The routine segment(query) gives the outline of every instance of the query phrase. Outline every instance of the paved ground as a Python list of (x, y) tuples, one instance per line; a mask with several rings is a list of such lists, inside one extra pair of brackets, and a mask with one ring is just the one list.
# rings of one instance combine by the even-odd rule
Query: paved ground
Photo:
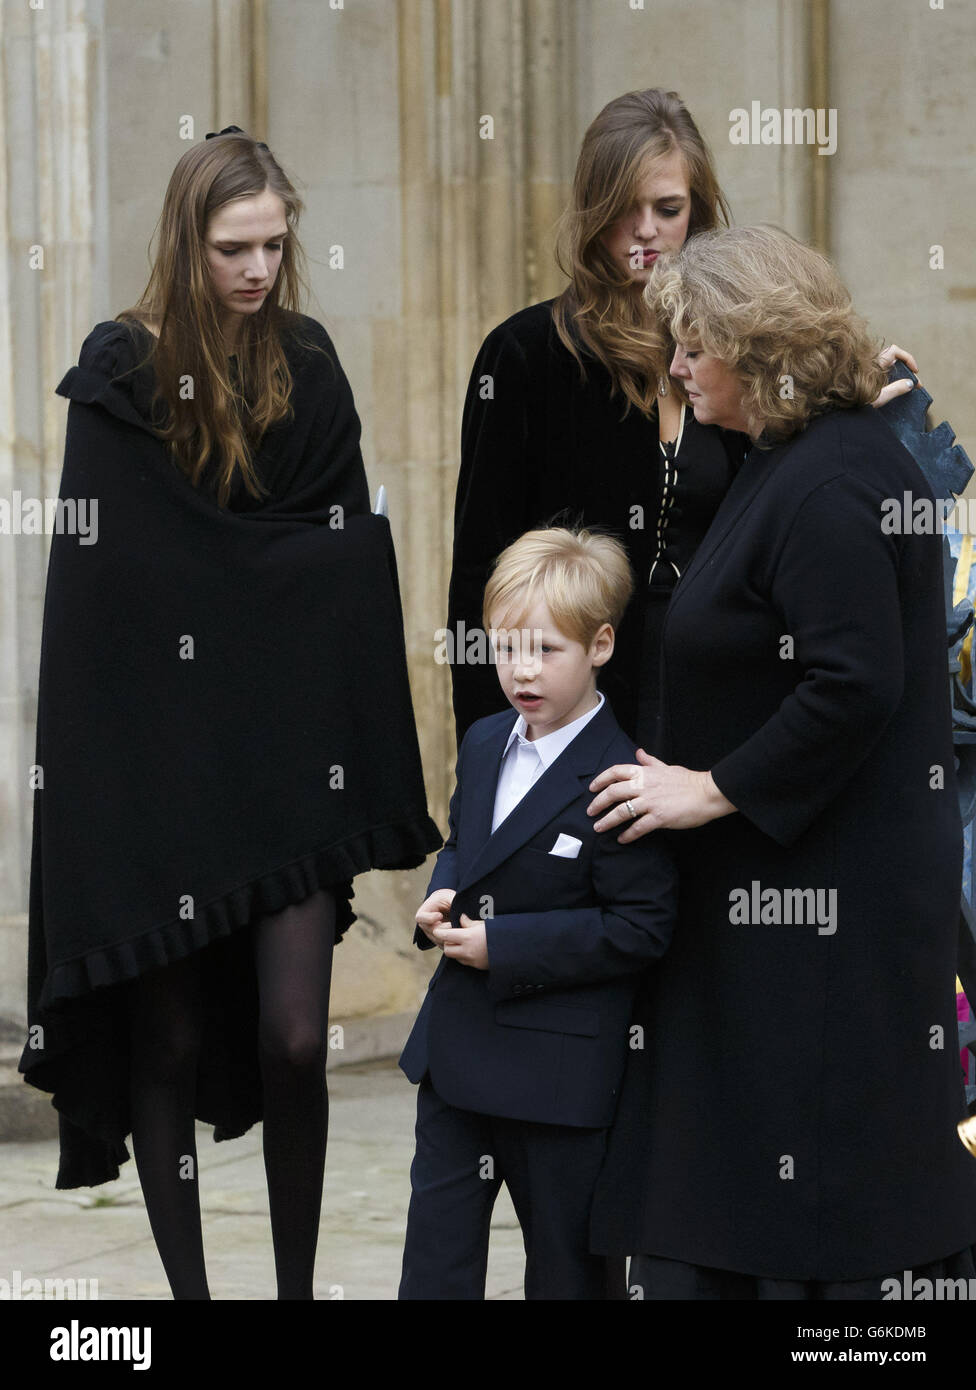
[[(325, 1190), (316, 1269), (317, 1299), (390, 1300), (396, 1298), (412, 1156), (415, 1089), (390, 1061), (330, 1069), (330, 1129)], [(169, 1291), (150, 1232), (133, 1160), (124, 1165), (119, 1180), (96, 1188), (59, 1192), (53, 1187), (57, 1166), (57, 1142), (47, 1140), (0, 1145), (0, 1280), (14, 1277), (98, 1279), (98, 1299), (170, 1299)], [(274, 1299), (275, 1293), (273, 1258), (259, 1125), (241, 1139), (214, 1145), (209, 1126), (197, 1127), (205, 1247), (211, 1293), (216, 1300)], [(522, 1299), (522, 1239), (505, 1189), (495, 1208), (487, 1297), (497, 1300)]]

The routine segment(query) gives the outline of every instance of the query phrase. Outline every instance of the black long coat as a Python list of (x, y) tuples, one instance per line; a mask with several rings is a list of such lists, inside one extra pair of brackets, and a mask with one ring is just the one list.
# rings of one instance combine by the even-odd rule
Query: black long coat
[(283, 315), (282, 339), (292, 376), (292, 416), (267, 430), (253, 461), (269, 495), (255, 502), (239, 487), (226, 509), (185, 477), (154, 433), (152, 364), (139, 368), (148, 336), (115, 321), (97, 324), (57, 390), (70, 399), (60, 497), (65, 504), (97, 500), (97, 544), (67, 532), (53, 534), (44, 611), (35, 760), (44, 777), (35, 794), (29, 912), (28, 1041), (20, 1065), (29, 1083), (52, 1093), (61, 1118), (60, 1188), (94, 1185), (117, 1177), (130, 1124), (125, 985), (148, 970), (199, 952), (207, 975), (205, 1032), (197, 1076), (196, 1117), (215, 1125), (215, 1139), (243, 1133), (264, 1111), (257, 1048), (257, 993), (248, 925), (328, 886), (335, 892), (339, 933), (353, 923), (352, 879), (370, 868), (416, 867), (442, 840), (427, 808), (406, 666), (396, 562), (388, 520), (371, 514), (353, 395), (325, 328), (304, 315)]
[[(823, 416), (787, 446), (750, 453), (672, 600), (663, 632), (664, 759), (705, 770), (739, 811), (698, 829), (672, 833), (682, 880), (678, 927), (640, 1007), (645, 1047), (631, 1052), (618, 1118), (594, 1211), (595, 1248), (652, 1254), (764, 1277), (845, 1281), (884, 1275), (953, 1253), (976, 1240), (976, 1166), (955, 1133), (965, 1111), (956, 1038), (954, 976), (961, 852), (946, 672), (941, 551), (937, 536), (882, 534), (882, 499), (932, 495), (914, 462), (871, 408)], [(794, 907), (799, 925), (774, 924), (776, 903), (785, 916), (788, 889), (836, 891), (835, 913), (824, 895), (818, 919)]]
[[(506, 546), (531, 527), (577, 523), (609, 529), (624, 544), (636, 576), (636, 591), (616, 634), (615, 652), (598, 680), (627, 734), (650, 747), (655, 736), (651, 708), (657, 695), (659, 628), (675, 577), (685, 567), (703, 537), (745, 451), (743, 435), (698, 425), (689, 409), (675, 457), (667, 460), (660, 447), (657, 416), (647, 417), (612, 391), (609, 373), (594, 357), (586, 358), (586, 377), (555, 331), (551, 299), (520, 310), (487, 334), (472, 368), (463, 414), (448, 622), (451, 632), (481, 630), (482, 595), (492, 562)], [(451, 670), (458, 745), (473, 720), (508, 708), (493, 666), (456, 662)]]

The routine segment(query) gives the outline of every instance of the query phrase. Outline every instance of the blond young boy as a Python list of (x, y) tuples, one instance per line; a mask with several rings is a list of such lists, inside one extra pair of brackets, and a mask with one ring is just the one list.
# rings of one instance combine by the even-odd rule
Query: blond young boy
[(526, 1252), (526, 1299), (600, 1299), (623, 1296), (623, 1268), (589, 1253), (588, 1214), (627, 1053), (632, 1002), (640, 973), (667, 949), (675, 918), (676, 874), (666, 840), (654, 834), (622, 846), (613, 833), (595, 834), (589, 783), (610, 764), (636, 762), (635, 745), (620, 729), (596, 679), (613, 652), (614, 632), (631, 595), (633, 580), (624, 548), (608, 535), (553, 528), (528, 531), (499, 556), (485, 591), (483, 622), (491, 633), (500, 683), (513, 709), (476, 721), (461, 740), (448, 831), (417, 919), (416, 945), (444, 951), (399, 1064), (419, 1089), (412, 1189), (399, 1294), (400, 1299), (484, 1299), (491, 1207), (504, 1180), (521, 1224)]

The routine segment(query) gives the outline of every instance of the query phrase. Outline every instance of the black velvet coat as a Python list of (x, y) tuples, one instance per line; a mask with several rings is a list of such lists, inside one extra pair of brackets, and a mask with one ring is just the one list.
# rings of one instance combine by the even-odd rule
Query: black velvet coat
[[(919, 468), (871, 407), (823, 416), (787, 446), (751, 452), (672, 599), (663, 631), (663, 759), (705, 770), (739, 811), (695, 830), (670, 832), (681, 874), (679, 920), (670, 949), (652, 975), (637, 1018), (645, 1030), (645, 1049), (632, 1052), (594, 1212), (596, 1249), (650, 1254), (769, 1278), (845, 1281), (895, 1273), (954, 1253), (976, 1241), (976, 1166), (956, 1136), (965, 1108), (957, 1045), (954, 983), (962, 848), (950, 724), (940, 537), (881, 533), (881, 503), (887, 497), (932, 496)], [(836, 894), (820, 916), (793, 909), (786, 924), (786, 892), (794, 889)]]
[[(63, 1126), (59, 1188), (97, 1184), (117, 1175), (129, 1130), (127, 1037), (122, 994), (127, 980), (199, 950), (210, 973), (208, 1029), (201, 1055), (196, 1116), (215, 1125), (218, 1139), (243, 1132), (263, 1114), (256, 1037), (256, 983), (246, 925), (328, 886), (336, 890), (339, 931), (350, 926), (353, 876), (370, 868), (416, 867), (442, 840), (427, 810), (407, 675), (397, 574), (388, 520), (371, 514), (352, 393), (328, 336), (314, 319), (285, 315), (283, 338), (292, 374), (294, 418), (269, 429), (254, 460), (270, 495), (255, 501), (239, 486), (226, 509), (188, 482), (152, 430), (152, 367), (130, 371), (145, 354), (148, 331), (109, 321), (96, 326), (58, 389), (69, 402), (61, 499), (97, 499), (97, 541), (91, 545), (70, 534), (53, 534), (44, 609), (36, 752), (44, 783), (35, 793), (29, 912), (29, 1041), (20, 1063), (29, 1083), (51, 1092)], [(302, 334), (327, 354), (301, 345)]]
[[(586, 381), (553, 327), (550, 299), (521, 310), (487, 334), (473, 367), (464, 406), (448, 621), (451, 632), (480, 630), (483, 592), (492, 561), (505, 546), (531, 527), (581, 522), (611, 531), (625, 545), (636, 576), (636, 591), (616, 635), (615, 653), (598, 678), (624, 731), (649, 748), (654, 744), (660, 624), (675, 579), (692, 557), (745, 453), (746, 436), (698, 425), (689, 409), (675, 458), (667, 462), (660, 447), (657, 417), (650, 419), (632, 407), (625, 417), (623, 395), (612, 396), (610, 375), (593, 357), (586, 360)], [(452, 671), (457, 743), (474, 720), (508, 707), (492, 665), (454, 663)]]

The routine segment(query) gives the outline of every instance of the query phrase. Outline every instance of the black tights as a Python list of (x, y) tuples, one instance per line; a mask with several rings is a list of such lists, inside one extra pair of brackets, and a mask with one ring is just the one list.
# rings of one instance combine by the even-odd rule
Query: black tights
[[(332, 958), (335, 933), (335, 898), (329, 890), (320, 890), (301, 903), (255, 922), (252, 933), (260, 1003), (259, 1046), (264, 1095), (263, 1142), (279, 1299), (311, 1299), (326, 1150), (329, 1106), (325, 1074)], [(209, 1299), (201, 1231), (194, 1124), (197, 1061), (202, 1038), (203, 992), (200, 958), (191, 956), (134, 980), (130, 994), (132, 1147), (153, 1234), (175, 1299)]]

